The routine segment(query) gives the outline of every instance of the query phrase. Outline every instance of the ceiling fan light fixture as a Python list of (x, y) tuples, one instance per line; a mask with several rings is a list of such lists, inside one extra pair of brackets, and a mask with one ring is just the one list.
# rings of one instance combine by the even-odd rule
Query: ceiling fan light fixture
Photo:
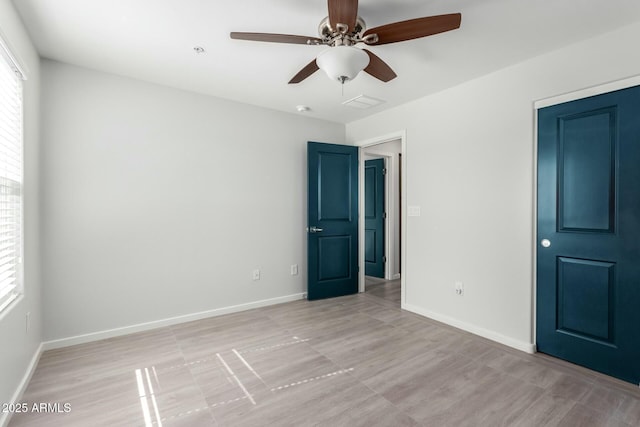
[(352, 80), (369, 64), (370, 59), (366, 52), (361, 49), (351, 46), (346, 46), (342, 45), (329, 48), (318, 55), (316, 62), (319, 68), (323, 70), (332, 80), (336, 80), (342, 83)]

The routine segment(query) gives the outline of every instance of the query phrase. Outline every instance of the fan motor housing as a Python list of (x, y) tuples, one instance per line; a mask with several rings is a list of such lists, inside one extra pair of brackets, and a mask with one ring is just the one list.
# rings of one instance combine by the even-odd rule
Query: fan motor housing
[[(319, 23), (318, 32), (321, 38), (326, 39), (331, 39), (335, 37), (339, 33), (338, 29), (332, 28), (328, 16)], [(356, 20), (356, 28), (353, 30), (348, 32), (347, 34), (352, 35), (360, 34), (362, 32), (366, 29), (366, 25), (364, 21), (359, 15)]]

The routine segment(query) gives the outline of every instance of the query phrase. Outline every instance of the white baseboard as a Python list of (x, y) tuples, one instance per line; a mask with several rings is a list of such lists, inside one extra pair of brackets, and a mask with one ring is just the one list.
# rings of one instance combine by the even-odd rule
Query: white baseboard
[(517, 340), (494, 331), (490, 330), (444, 315), (409, 304), (403, 304), (402, 308), (406, 310), (420, 315), (446, 324), (471, 333), (521, 351), (531, 354), (535, 353), (536, 349), (535, 344)]
[(392, 276), (392, 280), (396, 280), (401, 278), (401, 277), (400, 273), (397, 273)]
[(143, 323), (107, 330), (75, 336), (43, 342), (42, 347), (43, 350), (49, 350), (125, 335), (177, 324), (233, 313), (277, 304), (294, 301), (306, 298), (306, 293), (299, 293), (290, 295), (257, 301), (200, 312)]
[[(9, 403), (17, 403), (21, 400), (24, 393), (31, 379), (39, 361), (41, 355), (43, 351), (43, 344), (41, 343), (36, 350), (27, 368), (23, 377)], [(0, 412), (0, 426), (7, 427), (11, 418), (12, 414), (11, 412), (4, 413)]]

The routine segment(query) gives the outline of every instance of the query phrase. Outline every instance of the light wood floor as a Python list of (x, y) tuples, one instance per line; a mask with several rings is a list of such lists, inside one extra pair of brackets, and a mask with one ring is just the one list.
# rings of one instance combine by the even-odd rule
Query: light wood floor
[(527, 355), (399, 309), (399, 281), (368, 286), (368, 293), (314, 302), (300, 301), (163, 328), (148, 332), (44, 352), (24, 397), (24, 402), (70, 403), (72, 412), (15, 414), (10, 426), (131, 426), (154, 425), (175, 426), (341, 426), (640, 426), (640, 390), (636, 387), (543, 355)]
[(388, 300), (396, 304), (394, 307), (399, 308), (401, 303), (400, 280), (389, 281), (372, 277), (365, 276), (365, 286), (367, 294)]

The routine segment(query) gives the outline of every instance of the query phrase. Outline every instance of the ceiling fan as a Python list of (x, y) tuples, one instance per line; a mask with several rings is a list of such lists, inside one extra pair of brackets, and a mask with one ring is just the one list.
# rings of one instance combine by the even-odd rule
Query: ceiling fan
[(328, 16), (321, 21), (318, 30), (320, 37), (267, 33), (231, 32), (229, 36), (233, 39), (269, 42), (314, 45), (326, 45), (331, 47), (321, 53), (294, 76), (288, 83), (293, 84), (300, 83), (319, 69), (323, 69), (330, 77), (342, 83), (352, 80), (361, 70), (386, 83), (398, 76), (382, 59), (368, 50), (355, 47), (358, 43), (373, 46), (399, 42), (428, 36), (460, 28), (461, 14), (457, 13), (419, 18), (393, 23), (373, 28), (367, 29), (364, 21), (358, 14), (358, 0), (328, 0)]

